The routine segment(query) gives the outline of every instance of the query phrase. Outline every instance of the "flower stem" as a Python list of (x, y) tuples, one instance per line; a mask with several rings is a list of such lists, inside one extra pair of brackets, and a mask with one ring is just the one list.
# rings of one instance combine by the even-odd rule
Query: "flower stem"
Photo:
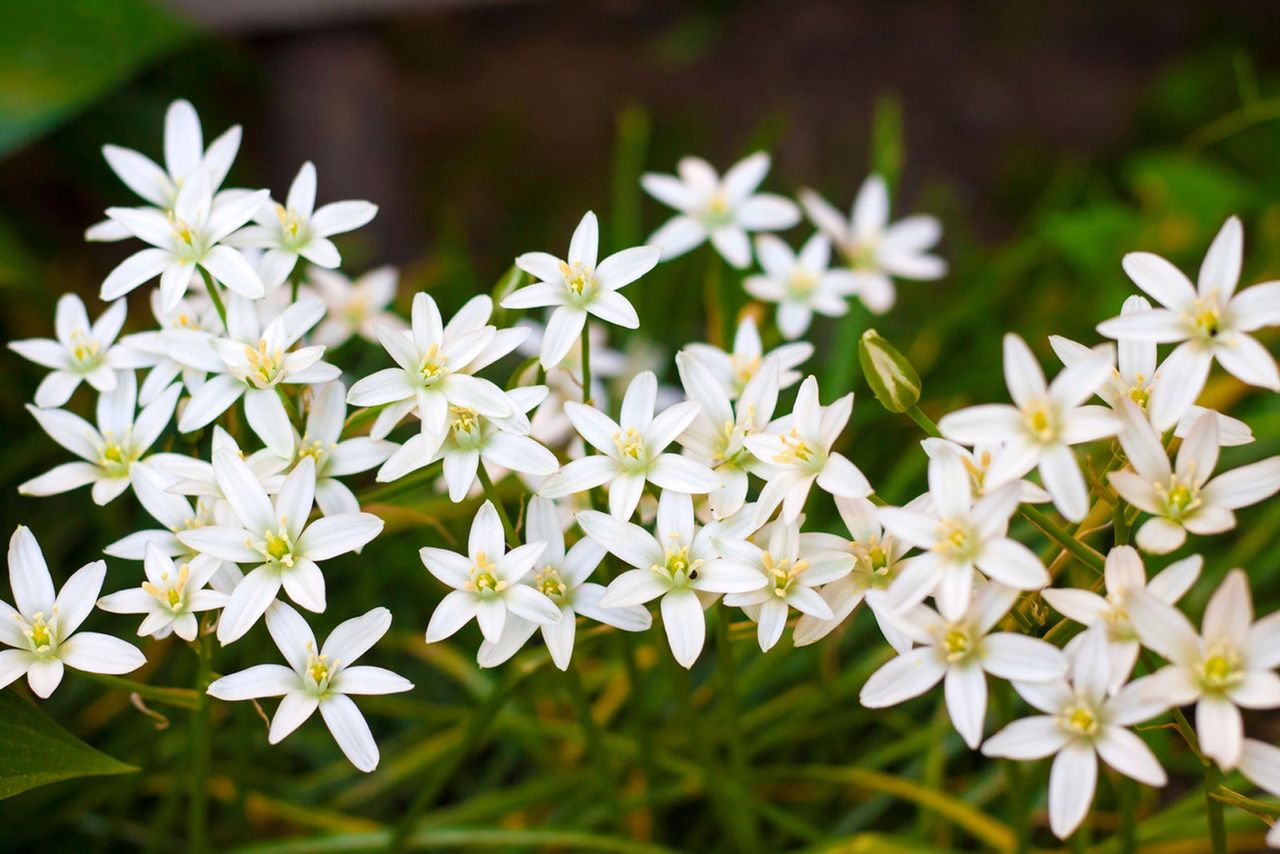
[(590, 318), (588, 314), (584, 321), (581, 337), (581, 357), (583, 400), (584, 404), (590, 405), (592, 381), (590, 363)]
[(201, 701), (198, 693), (193, 689), (154, 686), (121, 677), (84, 671), (76, 671), (82, 676), (109, 687), (135, 694), (142, 698), (177, 707), (194, 710), (198, 709)]
[(1205, 804), (1206, 814), (1209, 827), (1209, 838), (1214, 854), (1223, 854), (1227, 851), (1226, 838), (1222, 801), (1215, 798), (1214, 794), (1220, 787), (1222, 776), (1215, 761), (1204, 757)]
[(226, 309), (221, 297), (219, 289), (216, 283), (204, 268), (197, 265), (197, 267), (204, 283), (207, 291), (222, 322), (224, 329), (229, 332)]
[(195, 689), (200, 702), (191, 719), (190, 751), (190, 790), (188, 824), (188, 851), (201, 852), (207, 849), (207, 780), (210, 762), (209, 701), (206, 690), (210, 681), (213, 637), (205, 634), (196, 641), (196, 648), (199, 659)]
[(601, 787), (600, 796), (605, 798), (612, 808), (619, 802), (616, 798), (606, 796), (613, 788), (612, 775), (603, 736), (587, 696), (580, 666), (576, 660), (571, 659), (568, 669), (568, 689), (578, 716), (584, 739), (584, 749), (594, 763)]
[(756, 838), (756, 829), (748, 779), (749, 771), (739, 731), (736, 661), (729, 631), (729, 620), (726, 610), (721, 608), (715, 621), (715, 632), (718, 672), (720, 682), (730, 776), (725, 785), (744, 836), (752, 839)]
[(937, 426), (928, 416), (923, 413), (918, 404), (916, 404), (906, 410), (906, 414), (927, 434), (931, 437), (940, 438), (941, 434)]
[(481, 460), (477, 468), (477, 476), (487, 499), (494, 505), (502, 524), (509, 548), (514, 548), (518, 543), (513, 525), (500, 497)]

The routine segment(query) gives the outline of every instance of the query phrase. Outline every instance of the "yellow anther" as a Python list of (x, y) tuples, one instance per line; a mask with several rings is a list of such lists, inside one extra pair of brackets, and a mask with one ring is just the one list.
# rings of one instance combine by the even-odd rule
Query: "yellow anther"
[(419, 365), (419, 372), (420, 378), (424, 385), (430, 386), (436, 383), (447, 373), (448, 357), (440, 352), (438, 344), (432, 344), (425, 353)]
[(789, 432), (780, 436), (780, 440), (784, 447), (784, 451), (773, 458), (774, 462), (785, 465), (793, 465), (799, 463), (810, 463), (815, 456), (815, 452), (800, 435), (797, 428), (793, 427)]
[(283, 366), (285, 354), (283, 348), (279, 347), (269, 350), (269, 344), (264, 338), (260, 338), (256, 347), (245, 345), (243, 351), (249, 366), (249, 373), (246, 378), (256, 386), (260, 388), (265, 388), (275, 383)]
[(554, 601), (558, 601), (564, 597), (568, 591), (568, 587), (554, 567), (549, 565), (536, 572), (534, 579), (535, 588)]
[(1070, 730), (1080, 735), (1089, 736), (1095, 735), (1099, 728), (1099, 723), (1094, 713), (1088, 708), (1083, 705), (1077, 705), (1064, 710), (1061, 716), (1062, 723)]
[(289, 241), (293, 241), (297, 239), (300, 233), (302, 224), (301, 218), (296, 212), (291, 209), (286, 209), (282, 204), (276, 203), (276, 214), (281, 225), (282, 230)]
[(948, 662), (960, 661), (970, 654), (972, 646), (968, 632), (958, 628), (949, 628), (942, 638), (942, 645)]
[(1057, 426), (1052, 412), (1047, 402), (1041, 401), (1029, 405), (1023, 409), (1023, 415), (1026, 426), (1031, 433), (1042, 441), (1051, 441), (1057, 436)]
[(620, 456), (625, 460), (636, 461), (642, 461), (645, 456), (645, 445), (641, 434), (635, 427), (629, 427), (624, 430), (615, 433), (613, 439)]
[(572, 296), (580, 298), (593, 295), (598, 290), (593, 270), (579, 262), (569, 264), (562, 261), (559, 265), (559, 270), (561, 274), (566, 288)]

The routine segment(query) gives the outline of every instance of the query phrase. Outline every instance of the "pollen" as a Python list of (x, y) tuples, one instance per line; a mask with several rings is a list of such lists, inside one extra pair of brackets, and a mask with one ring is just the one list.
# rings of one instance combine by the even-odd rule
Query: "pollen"
[(476, 553), (475, 562), (471, 569), (466, 589), (486, 596), (495, 595), (506, 589), (507, 582), (498, 579), (495, 572), (495, 566), (483, 550)]
[(580, 263), (569, 264), (561, 262), (559, 267), (566, 289), (571, 296), (580, 299), (594, 295), (597, 289), (597, 284), (593, 270)]
[(957, 662), (962, 660), (970, 654), (972, 646), (968, 632), (960, 628), (950, 628), (944, 634), (942, 640), (942, 647), (948, 662)]
[(274, 385), (280, 375), (284, 360), (284, 349), (280, 347), (272, 349), (266, 339), (262, 338), (257, 343), (256, 347), (245, 345), (244, 354), (249, 366), (248, 380), (258, 388), (266, 388)]
[(810, 464), (816, 456), (815, 452), (800, 435), (797, 428), (793, 427), (789, 432), (780, 436), (780, 440), (784, 447), (784, 451), (773, 458), (774, 462), (785, 465)]
[(549, 565), (536, 572), (534, 579), (534, 587), (554, 601), (559, 601), (564, 598), (568, 591), (568, 587), (556, 569)]
[(642, 435), (635, 427), (629, 427), (614, 434), (614, 442), (619, 454), (625, 461), (640, 462), (644, 460), (646, 450)]
[(1070, 731), (1082, 736), (1091, 736), (1097, 733), (1099, 726), (1099, 722), (1095, 714), (1086, 705), (1080, 704), (1064, 710), (1061, 716), (1062, 724)]
[(419, 374), (423, 385), (429, 387), (437, 383), (448, 371), (448, 357), (440, 352), (439, 344), (432, 344), (425, 353), (419, 365)]

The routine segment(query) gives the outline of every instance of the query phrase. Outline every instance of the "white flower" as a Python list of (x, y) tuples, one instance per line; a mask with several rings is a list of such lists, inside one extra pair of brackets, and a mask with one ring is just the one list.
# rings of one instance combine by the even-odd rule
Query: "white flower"
[(802, 374), (794, 369), (812, 356), (814, 348), (809, 342), (795, 342), (784, 344), (765, 354), (755, 319), (746, 314), (739, 322), (734, 338), (732, 352), (727, 352), (711, 344), (693, 343), (683, 349), (703, 361), (723, 386), (730, 399), (737, 399), (751, 380), (768, 359), (776, 360), (779, 371), (779, 389), (786, 389), (800, 381)]
[(1223, 368), (1245, 383), (1280, 391), (1280, 377), (1274, 357), (1249, 333), (1280, 322), (1280, 282), (1265, 283), (1235, 294), (1242, 266), (1243, 236), (1240, 220), (1233, 216), (1227, 220), (1205, 255), (1194, 289), (1187, 277), (1169, 262), (1157, 255), (1143, 252), (1126, 254), (1122, 265), (1132, 281), (1163, 307), (1119, 316), (1099, 324), (1098, 331), (1105, 336), (1121, 340), (1180, 344), (1161, 365), (1162, 380), (1151, 393), (1149, 412), (1153, 424), (1162, 431), (1174, 425), (1204, 387), (1211, 363), (1215, 357)]
[[(1245, 738), (1243, 743), (1243, 747), (1239, 769), (1242, 774), (1256, 785), (1274, 796), (1280, 796), (1280, 748), (1254, 739)], [(1280, 824), (1275, 823), (1266, 835), (1266, 842), (1269, 847), (1280, 848)]]
[[(1153, 341), (1120, 340), (1116, 345), (1117, 359), (1110, 378), (1096, 393), (1113, 409), (1118, 410), (1122, 399), (1128, 399), (1145, 411), (1151, 395), (1162, 374), (1161, 368), (1157, 367), (1157, 344)], [(1220, 413), (1215, 413), (1219, 424), (1219, 442), (1224, 447), (1251, 443), (1254, 439), (1248, 424)], [(1095, 352), (1084, 345), (1061, 336), (1054, 335), (1049, 338), (1051, 346), (1066, 367), (1087, 360)], [(1192, 404), (1192, 399), (1188, 399), (1186, 409), (1177, 417), (1176, 436), (1185, 438), (1191, 426), (1206, 409)], [(1143, 296), (1134, 295), (1127, 298), (1122, 307), (1121, 317), (1150, 310), (1151, 305)]]
[(937, 219), (927, 215), (910, 216), (896, 223), (889, 224), (890, 206), (888, 189), (883, 177), (871, 174), (860, 187), (848, 220), (813, 190), (802, 190), (799, 197), (808, 217), (843, 255), (857, 277), (857, 292), (870, 311), (883, 314), (892, 307), (896, 298), (892, 277), (915, 280), (934, 280), (946, 275), (947, 263), (927, 251), (941, 238), (941, 227)]
[(413, 436), (394, 452), (378, 472), (378, 482), (393, 481), (438, 459), (443, 460), (443, 473), (451, 501), (459, 502), (465, 499), (476, 482), (479, 466), (498, 467), (542, 478), (558, 470), (559, 463), (555, 455), (529, 436), (530, 424), (524, 414), (537, 406), (547, 394), (546, 386), (524, 386), (505, 392), (513, 408), (513, 415), (506, 418), (488, 418), (473, 410), (450, 405), (449, 428), (445, 440), (434, 453), (427, 452), (427, 442), (420, 433)]
[(858, 696), (864, 707), (882, 709), (921, 695), (945, 678), (945, 700), (953, 726), (971, 748), (976, 748), (981, 741), (987, 701), (986, 672), (998, 678), (1033, 683), (1051, 682), (1062, 678), (1067, 672), (1067, 660), (1060, 650), (1041, 640), (1016, 633), (990, 631), (1008, 611), (1017, 597), (1017, 591), (994, 582), (981, 586), (966, 609), (955, 620), (947, 620), (923, 604), (891, 617), (896, 626), (921, 646), (895, 657), (872, 674)]
[(516, 266), (538, 279), (534, 284), (518, 289), (503, 299), (502, 306), (509, 309), (555, 306), (543, 335), (540, 360), (543, 367), (549, 369), (559, 364), (580, 337), (588, 314), (630, 329), (639, 327), (639, 319), (632, 305), (617, 291), (650, 271), (658, 262), (661, 252), (657, 246), (632, 247), (611, 255), (598, 263), (599, 226), (595, 214), (588, 211), (576, 228), (571, 241), (566, 261), (544, 252), (526, 253), (515, 259)]
[(682, 351), (676, 355), (677, 367), (688, 398), (702, 404), (698, 415), (677, 440), (700, 462), (712, 468), (723, 483), (708, 494), (708, 504), (715, 518), (724, 519), (737, 513), (745, 503), (748, 489), (748, 471), (764, 476), (769, 473), (769, 466), (760, 463), (745, 445), (746, 437), (767, 427), (773, 415), (778, 395), (778, 365), (772, 359), (749, 381), (735, 407), (710, 368), (690, 352)]
[(800, 337), (809, 329), (813, 312), (830, 317), (842, 316), (848, 312), (846, 297), (857, 292), (858, 280), (850, 270), (829, 269), (831, 246), (826, 237), (820, 233), (812, 235), (797, 255), (782, 239), (770, 234), (761, 235), (756, 238), (756, 253), (765, 275), (748, 276), (742, 286), (754, 298), (778, 304), (776, 322), (785, 339), (792, 340)]
[(213, 361), (209, 342), (224, 329), (212, 302), (204, 294), (193, 294), (180, 300), (173, 309), (165, 311), (158, 290), (150, 293), (150, 306), (158, 328), (130, 334), (121, 338), (120, 344), (134, 353), (135, 367), (150, 367), (147, 376), (140, 389), (139, 400), (142, 405), (148, 404), (180, 376), (188, 391), (194, 393), (204, 382), (208, 372), (200, 367), (193, 367), (174, 357), (168, 338), (174, 334), (189, 335), (193, 345), (198, 340), (203, 340), (203, 347), (197, 346), (205, 360)]
[(496, 645), (500, 640), (509, 616), (513, 615), (540, 625), (558, 623), (562, 618), (561, 608), (539, 589), (519, 582), (528, 574), (547, 547), (546, 541), (532, 541), (507, 552), (502, 524), (492, 503), (486, 500), (473, 520), (468, 542), (468, 554), (464, 555), (435, 547), (423, 547), (420, 551), (421, 560), (434, 577), (452, 588), (433, 612), (426, 631), (426, 643), (433, 643), (450, 637), (472, 619), (476, 619), (485, 640)]
[(135, 647), (115, 637), (95, 632), (75, 632), (92, 610), (106, 575), (106, 564), (100, 560), (86, 565), (73, 574), (56, 595), (48, 568), (39, 545), (28, 528), (19, 524), (10, 540), (8, 555), (9, 578), (16, 609), (0, 600), (0, 643), (13, 648), (0, 651), (0, 688), (4, 688), (25, 674), (32, 692), (45, 699), (60, 685), (65, 666), (91, 673), (120, 674), (131, 672), (146, 663), (143, 654)]
[(236, 641), (253, 626), (279, 594), (281, 586), (295, 603), (316, 613), (326, 610), (325, 580), (317, 562), (362, 548), (382, 531), (383, 521), (369, 513), (339, 513), (308, 523), (315, 495), (315, 468), (313, 459), (305, 458), (290, 472), (273, 503), (247, 464), (235, 454), (226, 450), (215, 453), (213, 463), (220, 487), (235, 514), (234, 524), (207, 526), (179, 532), (176, 538), (183, 544), (203, 554), (239, 564), (256, 565), (235, 588), (225, 606), (216, 633), (222, 645)]
[(359, 512), (359, 503), (354, 494), (336, 478), (366, 471), (383, 463), (395, 450), (394, 443), (365, 436), (341, 439), (346, 417), (346, 388), (339, 380), (312, 387), (304, 434), (296, 441), (295, 464), (305, 457), (313, 458), (315, 464), (316, 478), (315, 500), (324, 515)]
[(1120, 426), (1119, 419), (1105, 407), (1082, 404), (1108, 380), (1115, 358), (1110, 346), (1099, 347), (1090, 358), (1066, 368), (1049, 385), (1029, 348), (1019, 336), (1011, 333), (1004, 336), (1004, 374), (1014, 405), (992, 404), (969, 407), (944, 416), (937, 425), (944, 436), (962, 444), (1006, 443), (986, 474), (993, 484), (1017, 478), (1036, 467), (1058, 510), (1070, 521), (1079, 522), (1088, 510), (1088, 491), (1071, 445), (1097, 440), (1114, 434)]
[(103, 505), (117, 497), (130, 486), (130, 469), (150, 448), (169, 424), (182, 386), (175, 384), (137, 413), (136, 406), (136, 379), (132, 370), (119, 372), (114, 390), (99, 396), (96, 408), (96, 427), (67, 410), (28, 408), (42, 428), (57, 443), (81, 459), (60, 465), (45, 474), (21, 484), (17, 490), (22, 494), (40, 496), (59, 494), (92, 483), (92, 498), (96, 504)]
[(117, 299), (153, 277), (159, 276), (162, 305), (167, 310), (174, 308), (187, 290), (197, 268), (201, 268), (232, 291), (250, 299), (260, 298), (266, 293), (262, 280), (241, 252), (221, 241), (246, 222), (268, 195), (267, 191), (226, 191), (214, 197), (206, 172), (196, 169), (183, 184), (172, 211), (168, 213), (148, 208), (108, 208), (108, 216), (151, 246), (132, 255), (115, 268), (102, 283), (100, 297), (105, 300)]
[(472, 363), (485, 364), (498, 333), (493, 326), (474, 324), (471, 315), (482, 309), (486, 321), (492, 304), (486, 299), (473, 299), (446, 327), (433, 297), (421, 292), (415, 296), (412, 311), (412, 329), (408, 332), (385, 326), (378, 326), (376, 331), (383, 346), (397, 363), (397, 367), (384, 369), (356, 382), (348, 392), (347, 403), (365, 407), (391, 404), (380, 416), (370, 435), (384, 437), (405, 415), (416, 408), (426, 442), (424, 452), (433, 455), (447, 436), (450, 405), (473, 410), (488, 417), (506, 417), (513, 413), (512, 407), (503, 390), (491, 382), (471, 375)]
[(1203, 563), (1203, 557), (1195, 555), (1173, 563), (1157, 574), (1148, 583), (1142, 560), (1137, 551), (1128, 546), (1119, 546), (1112, 549), (1106, 557), (1104, 574), (1106, 587), (1106, 597), (1090, 590), (1071, 588), (1044, 589), (1041, 593), (1047, 603), (1064, 616), (1087, 627), (1101, 623), (1105, 628), (1111, 678), (1108, 690), (1114, 693), (1128, 680), (1140, 651), (1138, 636), (1130, 622), (1126, 607), (1129, 598), (1134, 590), (1145, 590), (1167, 605), (1174, 605), (1198, 579)]
[(541, 592), (561, 610), (559, 622), (538, 624), (514, 614), (508, 614), (501, 637), (495, 644), (485, 640), (479, 651), (478, 662), (483, 667), (494, 667), (510, 659), (539, 627), (554, 664), (561, 670), (567, 670), (573, 651), (578, 615), (627, 631), (645, 631), (651, 627), (652, 617), (641, 604), (608, 609), (600, 604), (606, 587), (587, 580), (603, 558), (606, 550), (591, 538), (583, 537), (566, 552), (560, 514), (554, 502), (536, 495), (529, 503), (527, 514), (527, 542), (543, 542), (547, 546), (538, 559), (535, 571), (519, 581)]
[(597, 511), (581, 511), (576, 518), (586, 535), (631, 567), (609, 583), (600, 605), (618, 609), (639, 605), (661, 596), (662, 621), (672, 653), (679, 664), (690, 669), (702, 650), (705, 639), (704, 601), (708, 606), (716, 594), (744, 592), (760, 588), (762, 579), (754, 568), (722, 559), (714, 542), (739, 538), (746, 533), (717, 523), (696, 529), (691, 496), (665, 489), (659, 498), (655, 535), (636, 525)]
[(854, 397), (850, 392), (824, 408), (820, 403), (818, 382), (812, 375), (802, 383), (791, 415), (774, 422), (766, 431), (747, 436), (744, 441), (751, 453), (774, 470), (757, 501), (758, 519), (763, 522), (781, 504), (783, 522), (792, 522), (798, 517), (814, 483), (833, 496), (866, 497), (874, 490), (858, 468), (843, 455), (830, 450), (851, 418)]
[[(163, 211), (170, 211), (175, 207), (180, 188), (197, 168), (205, 173), (212, 192), (216, 192), (223, 181), (237, 153), (241, 138), (241, 128), (237, 124), (224, 132), (205, 149), (199, 119), (192, 105), (187, 100), (175, 100), (166, 111), (164, 143), (164, 168), (137, 151), (114, 145), (104, 145), (103, 154), (110, 167), (124, 183), (140, 197)], [(114, 220), (107, 220), (87, 229), (86, 240), (111, 241), (126, 239), (132, 233)]]
[(55, 339), (28, 339), (9, 342), (8, 347), (23, 357), (52, 371), (42, 380), (35, 393), (35, 405), (41, 408), (60, 407), (69, 400), (82, 381), (88, 382), (97, 392), (111, 392), (116, 386), (116, 371), (141, 366), (143, 361), (128, 348), (116, 344), (116, 338), (125, 320), (127, 306), (123, 300), (115, 301), (91, 326), (82, 300), (76, 294), (63, 294), (58, 300), (55, 317)]
[[(932, 458), (944, 454), (953, 454), (960, 457), (969, 473), (974, 495), (980, 496), (1005, 484), (990, 479), (989, 472), (1002, 446), (994, 443), (980, 443), (971, 450), (955, 442), (937, 437), (927, 437), (920, 442), (928, 458)], [(1041, 487), (1026, 479), (1017, 480), (1020, 487), (1020, 502), (1025, 503), (1046, 503), (1052, 500), (1050, 495)]]
[(277, 696), (283, 697), (271, 722), (268, 741), (275, 745), (305, 722), (318, 708), (335, 741), (352, 764), (361, 771), (372, 772), (377, 766), (381, 755), (366, 722), (349, 695), (381, 695), (412, 690), (411, 682), (385, 668), (354, 664), (391, 626), (391, 613), (380, 607), (337, 625), (323, 645), (318, 645), (308, 623), (293, 609), (278, 601), (267, 611), (267, 628), (288, 665), (262, 664), (217, 679), (207, 687), (209, 695), (227, 702)]
[(987, 577), (1015, 590), (1039, 590), (1051, 580), (1041, 560), (1026, 546), (1007, 536), (1008, 522), (1019, 501), (1019, 485), (1010, 482), (975, 499), (970, 478), (962, 460), (955, 454), (942, 454), (928, 461), (929, 494), (933, 509), (930, 513), (904, 508), (884, 507), (876, 514), (886, 529), (904, 542), (925, 552), (912, 558), (887, 591), (893, 610), (912, 607), (932, 592), (940, 612), (949, 619), (958, 619), (969, 605), (975, 568)]
[(140, 587), (120, 591), (101, 598), (98, 602), (99, 609), (115, 613), (139, 613), (147, 615), (138, 630), (138, 635), (163, 638), (174, 632), (184, 640), (193, 641), (199, 632), (196, 613), (222, 607), (227, 601), (226, 594), (204, 588), (219, 568), (220, 562), (215, 559), (194, 560), (177, 565), (154, 544), (146, 546), (144, 569), (147, 578)]
[(1168, 777), (1150, 748), (1127, 728), (1160, 714), (1161, 709), (1141, 700), (1138, 682), (1108, 698), (1108, 685), (1114, 675), (1110, 670), (1105, 627), (1097, 627), (1084, 634), (1073, 658), (1070, 684), (1065, 680), (1029, 685), (1013, 684), (1023, 698), (1043, 714), (1016, 720), (988, 739), (981, 749), (984, 755), (1019, 760), (1037, 760), (1056, 753), (1050, 773), (1048, 807), (1051, 830), (1062, 840), (1071, 835), (1087, 815), (1096, 787), (1098, 757), (1117, 772), (1150, 786), (1165, 786)]
[(664, 452), (667, 446), (685, 431), (701, 410), (697, 401), (683, 401), (654, 416), (658, 388), (655, 374), (646, 370), (634, 378), (625, 393), (618, 423), (591, 406), (570, 402), (564, 403), (565, 411), (580, 435), (599, 452), (570, 462), (542, 484), (539, 493), (548, 498), (560, 498), (608, 483), (610, 512), (620, 519), (630, 518), (639, 502), (646, 480), (661, 489), (693, 494), (705, 494), (720, 486), (721, 479), (706, 466), (679, 455)]
[[(821, 587), (818, 592), (833, 613), (829, 620), (806, 614), (800, 617), (793, 634), (794, 643), (798, 648), (817, 642), (839, 626), (866, 599), (881, 632), (893, 648), (901, 653), (911, 649), (912, 642), (893, 626), (882, 607), (886, 603), (882, 596), (868, 596), (869, 591), (885, 591), (906, 563), (903, 557), (910, 547), (884, 530), (876, 515), (876, 508), (868, 499), (836, 497), (834, 503), (849, 533), (850, 539), (827, 533), (801, 533), (801, 548), (810, 551), (845, 549), (854, 557), (852, 572)], [(915, 509), (929, 500), (927, 494), (907, 505), (907, 509)]]
[(1240, 708), (1265, 709), (1280, 707), (1280, 678), (1273, 671), (1280, 662), (1280, 611), (1254, 622), (1252, 603), (1246, 575), (1242, 569), (1232, 569), (1210, 599), (1203, 616), (1199, 636), (1183, 614), (1148, 591), (1134, 591), (1126, 603), (1130, 619), (1143, 645), (1163, 656), (1170, 664), (1139, 681), (1144, 687), (1142, 699), (1175, 707), (1196, 701), (1196, 729), (1202, 753), (1230, 772), (1241, 759), (1243, 729)]
[(1260, 502), (1280, 490), (1280, 455), (1232, 470), (1210, 480), (1219, 459), (1218, 419), (1213, 411), (1203, 411), (1178, 450), (1176, 468), (1172, 466), (1157, 434), (1134, 404), (1122, 400), (1121, 413), (1125, 421), (1119, 439), (1133, 470), (1109, 472), (1110, 482), (1122, 499), (1153, 516), (1138, 529), (1136, 543), (1145, 551), (1157, 554), (1169, 553), (1184, 544), (1187, 531), (1199, 535), (1217, 534), (1235, 527), (1236, 519), (1232, 510)]
[(661, 248), (663, 260), (670, 260), (691, 250), (709, 238), (719, 254), (734, 267), (744, 269), (751, 263), (751, 249), (747, 232), (786, 230), (800, 220), (799, 210), (791, 200), (779, 195), (756, 192), (772, 164), (768, 153), (756, 152), (734, 165), (721, 178), (710, 164), (697, 157), (683, 157), (677, 165), (678, 175), (647, 173), (641, 179), (642, 186), (651, 196), (680, 212), (649, 237), (649, 242)]
[[(226, 498), (219, 484), (215, 468), (212, 463), (198, 458), (175, 454), (157, 454), (147, 459), (148, 466), (169, 480), (164, 490), (177, 496), (196, 496), (215, 499), (222, 503)], [(267, 494), (273, 495), (279, 492), (284, 480), (283, 473), (289, 462), (265, 448), (251, 454), (245, 454), (231, 435), (219, 425), (213, 425), (210, 460), (216, 458), (220, 451), (229, 451), (244, 461)], [(147, 508), (160, 520), (170, 524), (153, 509)]]
[(312, 266), (307, 273), (307, 282), (314, 286), (316, 293), (326, 306), (326, 318), (312, 333), (312, 342), (331, 348), (339, 347), (355, 334), (372, 343), (378, 343), (376, 328), (382, 325), (406, 330), (407, 326), (399, 317), (388, 310), (396, 294), (399, 274), (395, 267), (383, 266), (370, 271), (352, 281), (337, 271)]
[(267, 289), (283, 284), (301, 257), (323, 268), (333, 269), (339, 266), (341, 259), (337, 249), (328, 237), (360, 228), (373, 219), (377, 212), (377, 206), (367, 201), (342, 201), (315, 207), (317, 181), (315, 166), (310, 162), (305, 162), (292, 183), (284, 205), (265, 198), (252, 214), (254, 225), (245, 226), (227, 239), (229, 245), (266, 250), (258, 264), (258, 270)]
[(205, 427), (243, 397), (246, 423), (276, 455), (287, 458), (293, 455), (295, 433), (277, 387), (283, 384), (316, 384), (338, 379), (339, 369), (321, 360), (326, 348), (316, 345), (289, 350), (323, 316), (324, 308), (320, 301), (308, 297), (290, 305), (263, 329), (253, 303), (234, 296), (227, 301), (228, 336), (206, 339), (188, 329), (165, 332), (165, 340), (173, 349), (175, 358), (216, 373), (192, 395), (179, 420), (179, 431), (190, 432)]
[(832, 620), (835, 614), (815, 588), (846, 576), (853, 570), (854, 556), (847, 550), (811, 550), (804, 548), (798, 521), (790, 523), (774, 522), (764, 549), (747, 540), (723, 540), (716, 544), (726, 560), (757, 572), (758, 587), (750, 591), (730, 593), (724, 597), (724, 604), (731, 607), (742, 607), (758, 625), (758, 641), (762, 651), (770, 650), (781, 637), (791, 608), (818, 620)]

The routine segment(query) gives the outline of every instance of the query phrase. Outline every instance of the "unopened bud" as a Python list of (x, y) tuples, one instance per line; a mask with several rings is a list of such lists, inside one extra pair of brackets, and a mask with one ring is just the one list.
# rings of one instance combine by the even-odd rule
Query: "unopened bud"
[(922, 385), (918, 374), (905, 356), (873, 329), (868, 329), (861, 337), (859, 344), (859, 361), (864, 375), (877, 400), (888, 410), (895, 413), (903, 413), (915, 406), (920, 398)]

